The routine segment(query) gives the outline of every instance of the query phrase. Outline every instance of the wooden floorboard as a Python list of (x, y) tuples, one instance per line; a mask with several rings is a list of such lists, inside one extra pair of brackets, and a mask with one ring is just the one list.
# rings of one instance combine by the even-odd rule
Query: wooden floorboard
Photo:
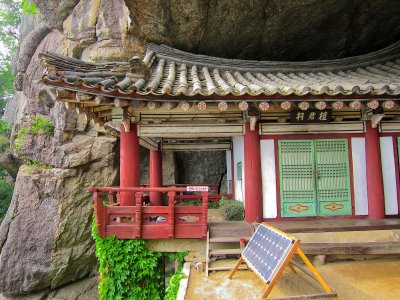
[(340, 219), (334, 220), (321, 220), (301, 221), (267, 222), (269, 224), (285, 232), (290, 233), (313, 232), (329, 232), (352, 231), (380, 230), (400, 229), (400, 219), (397, 218), (395, 219), (372, 220), (366, 219), (356, 219), (344, 220)]

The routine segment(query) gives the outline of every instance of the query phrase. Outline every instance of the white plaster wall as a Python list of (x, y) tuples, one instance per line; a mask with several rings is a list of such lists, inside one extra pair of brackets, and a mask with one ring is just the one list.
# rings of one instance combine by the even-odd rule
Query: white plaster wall
[(361, 137), (351, 138), (351, 144), (353, 168), (353, 174), (355, 205), (355, 215), (368, 215), (368, 203), (367, 188), (366, 165), (365, 140), (365, 138)]
[(226, 150), (226, 161), (227, 173), (227, 177), (226, 175), (227, 181), (228, 193), (229, 195), (232, 191), (231, 190), (231, 186), (229, 184), (230, 180), (232, 180), (232, 161), (231, 157), (232, 153), (229, 149), (227, 152)]
[(275, 147), (274, 140), (261, 140), (260, 143), (261, 158), (262, 176), (263, 207), (263, 218), (277, 218), (277, 200), (276, 177), (276, 166), (275, 162), (276, 160)]
[[(245, 170), (244, 161), (244, 137), (242, 136), (236, 136), (234, 137), (233, 138), (233, 145), (234, 167), (234, 193), (235, 199), (240, 201), (245, 202), (245, 188), (244, 184), (245, 180), (245, 175), (244, 168)], [(238, 178), (237, 165), (240, 162), (242, 162), (242, 171), (243, 173), (241, 182)]]
[(395, 159), (393, 145), (393, 137), (380, 137), (381, 162), (382, 168), (384, 189), (385, 205), (385, 215), (398, 215), (397, 189), (396, 178)]

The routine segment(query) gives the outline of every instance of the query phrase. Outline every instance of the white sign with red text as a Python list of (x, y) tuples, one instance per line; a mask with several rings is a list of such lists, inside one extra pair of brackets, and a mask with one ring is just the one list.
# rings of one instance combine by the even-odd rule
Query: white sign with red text
[(187, 189), (186, 190), (190, 192), (207, 192), (209, 191), (209, 187), (207, 186), (187, 186)]

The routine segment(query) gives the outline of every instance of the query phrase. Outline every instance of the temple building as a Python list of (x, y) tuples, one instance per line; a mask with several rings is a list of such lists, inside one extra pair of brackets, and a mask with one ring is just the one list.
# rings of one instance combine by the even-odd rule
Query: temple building
[[(107, 193), (114, 206), (104, 207), (98, 200), (97, 213), (103, 223), (103, 234), (122, 232), (121, 238), (205, 237), (207, 230), (207, 202), (214, 200), (212, 194), (220, 195), (216, 187), (214, 192), (193, 188), (206, 203), (200, 207), (174, 207), (174, 200), (182, 196), (185, 186), (164, 187), (162, 177), (162, 151), (225, 151), (227, 170), (226, 183), (232, 198), (245, 203), (245, 221), (250, 222), (292, 220), (296, 218), (308, 219), (357, 218), (380, 219), (399, 215), (400, 201), (399, 185), (400, 89), (400, 43), (370, 54), (341, 59), (298, 62), (255, 61), (227, 59), (187, 53), (167, 46), (150, 43), (143, 58), (134, 57), (127, 62), (92, 63), (51, 53), (42, 53), (41, 58), (46, 69), (41, 82), (57, 90), (57, 100), (65, 102), (67, 109), (76, 109), (82, 124), (93, 122), (100, 132), (115, 134), (120, 136), (120, 188), (93, 188), (94, 193)], [(140, 188), (140, 172), (139, 151), (140, 145), (150, 149), (150, 181), (148, 186)], [(137, 230), (141, 225), (157, 226), (148, 217), (155, 214), (165, 217), (167, 227), (159, 227), (156, 235), (152, 235), (150, 227)], [(188, 228), (182, 230), (178, 216), (190, 215), (196, 218)], [(145, 192), (149, 192), (150, 206), (142, 206)], [(168, 192), (168, 204), (163, 206), (163, 192)], [(136, 230), (128, 227), (129, 222), (136, 224)], [(124, 223), (118, 223), (122, 218), (129, 219)]]

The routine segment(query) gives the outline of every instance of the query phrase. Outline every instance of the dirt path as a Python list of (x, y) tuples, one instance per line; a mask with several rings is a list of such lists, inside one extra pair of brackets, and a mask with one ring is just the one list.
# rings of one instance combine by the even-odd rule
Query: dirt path
[[(400, 299), (400, 258), (396, 260), (374, 260), (354, 262), (343, 262), (331, 263), (318, 267), (318, 269), (328, 284), (338, 292), (339, 298), (341, 300), (347, 299), (352, 300), (377, 299), (381, 300), (392, 299)], [(228, 279), (229, 272), (220, 272), (212, 273), (207, 279), (203, 273), (192, 270), (190, 277), (186, 300), (198, 300), (203, 299), (212, 300), (259, 299), (266, 285), (251, 271), (238, 271), (232, 281)], [(323, 290), (316, 283), (301, 271), (294, 275), (290, 270), (286, 270), (270, 295), (271, 298), (305, 294), (319, 293)]]

